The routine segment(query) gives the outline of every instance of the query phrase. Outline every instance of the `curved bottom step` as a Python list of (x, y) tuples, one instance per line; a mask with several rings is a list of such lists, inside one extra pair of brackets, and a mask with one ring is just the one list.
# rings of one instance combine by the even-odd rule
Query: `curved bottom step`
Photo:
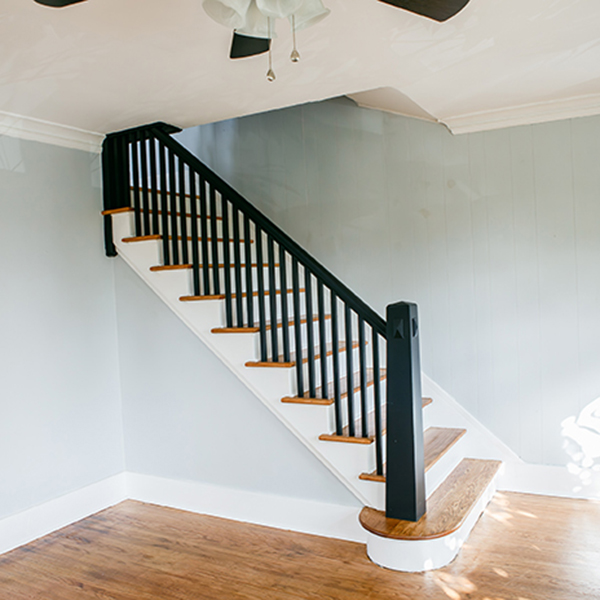
[(501, 465), (499, 461), (473, 459), (464, 459), (433, 493), (427, 501), (427, 512), (417, 523), (387, 518), (383, 511), (365, 507), (360, 514), (360, 523), (367, 531), (367, 553), (373, 562), (390, 569), (409, 572), (418, 572), (441, 568), (454, 559), (495, 492), (495, 478)]

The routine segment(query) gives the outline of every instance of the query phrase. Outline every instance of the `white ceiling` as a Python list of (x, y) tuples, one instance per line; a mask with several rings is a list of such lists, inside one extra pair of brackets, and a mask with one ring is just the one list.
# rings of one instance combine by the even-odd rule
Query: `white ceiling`
[(297, 33), (302, 61), (293, 65), (288, 58), (292, 46), (287, 24), (281, 21), (274, 47), (275, 83), (266, 82), (266, 56), (234, 61), (227, 59), (231, 32), (207, 18), (199, 0), (92, 0), (64, 9), (47, 8), (28, 0), (2, 0), (0, 7), (0, 111), (102, 133), (159, 120), (184, 127), (311, 101), (371, 90), (377, 91), (354, 97), (360, 104), (444, 122), (456, 132), (582, 115), (600, 113), (600, 0), (472, 0), (460, 14), (442, 25), (374, 0), (324, 0), (332, 15), (313, 28)]

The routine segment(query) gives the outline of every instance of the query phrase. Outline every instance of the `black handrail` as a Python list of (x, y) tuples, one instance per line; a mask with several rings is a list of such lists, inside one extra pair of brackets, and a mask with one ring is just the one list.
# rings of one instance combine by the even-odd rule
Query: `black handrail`
[(242, 196), (224, 180), (206, 166), (187, 149), (174, 140), (161, 129), (155, 128), (154, 132), (155, 136), (159, 140), (199, 173), (207, 181), (231, 201), (237, 205), (239, 210), (246, 214), (265, 232), (271, 236), (291, 254), (295, 257), (334, 292), (381, 335), (385, 337), (386, 333), (386, 324), (384, 319), (361, 299), (357, 295), (288, 235)]
[[(192, 269), (192, 295), (181, 299), (187, 301), (215, 298), (224, 299), (225, 332), (252, 331), (259, 333), (260, 365), (295, 366), (297, 397), (291, 401), (334, 404), (335, 439), (375, 443), (375, 474), (387, 477), (388, 516), (417, 520), (424, 509), (423, 441), (420, 390), (416, 306), (404, 303), (388, 306), (387, 322), (310, 254), (170, 135), (181, 130), (163, 123), (156, 123), (112, 134), (105, 139), (102, 158), (105, 211), (133, 209), (135, 234), (140, 240), (160, 238), (164, 267)], [(108, 256), (116, 256), (110, 215), (105, 215), (105, 241)], [(383, 442), (387, 431), (387, 464), (385, 468)], [(387, 382), (385, 396), (381, 389), (383, 380)]]

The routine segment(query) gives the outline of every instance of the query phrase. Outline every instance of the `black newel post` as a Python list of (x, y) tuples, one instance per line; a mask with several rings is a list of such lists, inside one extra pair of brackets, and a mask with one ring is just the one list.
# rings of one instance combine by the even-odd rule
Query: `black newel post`
[[(103, 200), (103, 210), (110, 210), (129, 207), (131, 203), (131, 184), (135, 183), (130, 180), (130, 143), (140, 140), (153, 139), (156, 131), (169, 135), (180, 131), (182, 129), (160, 122), (143, 126), (111, 133), (106, 136), (103, 143), (101, 160), (102, 168)], [(112, 257), (118, 255), (113, 240), (111, 216), (104, 216), (105, 249), (107, 256)], [(144, 168), (156, 169), (156, 165), (149, 162)], [(140, 182), (135, 182), (138, 186)]]
[(387, 454), (386, 481), (386, 517), (412, 521), (418, 521), (425, 512), (425, 486), (422, 409), (421, 379), (417, 304), (400, 302), (387, 307)]
[[(115, 135), (108, 135), (103, 142), (102, 155), (103, 209), (108, 210), (129, 206), (129, 163), (126, 151), (127, 147), (123, 139)], [(117, 255), (117, 251), (113, 241), (112, 222), (110, 215), (104, 215), (104, 231), (105, 249), (107, 257), (113, 257)]]

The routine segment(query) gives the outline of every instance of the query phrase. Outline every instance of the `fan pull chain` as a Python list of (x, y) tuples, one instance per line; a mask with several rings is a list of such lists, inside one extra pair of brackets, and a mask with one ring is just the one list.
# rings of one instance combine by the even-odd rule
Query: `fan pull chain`
[(268, 81), (272, 82), (275, 81), (276, 77), (272, 67), (272, 40), (271, 23), (271, 19), (269, 16), (268, 21), (269, 48), (268, 53), (268, 65), (269, 67), (266, 76)]
[(292, 62), (297, 63), (300, 59), (300, 55), (297, 49), (296, 42), (296, 33), (295, 20), (295, 16), (293, 13), (291, 16), (292, 31), (293, 43), (293, 49), (291, 53), (290, 58)]

